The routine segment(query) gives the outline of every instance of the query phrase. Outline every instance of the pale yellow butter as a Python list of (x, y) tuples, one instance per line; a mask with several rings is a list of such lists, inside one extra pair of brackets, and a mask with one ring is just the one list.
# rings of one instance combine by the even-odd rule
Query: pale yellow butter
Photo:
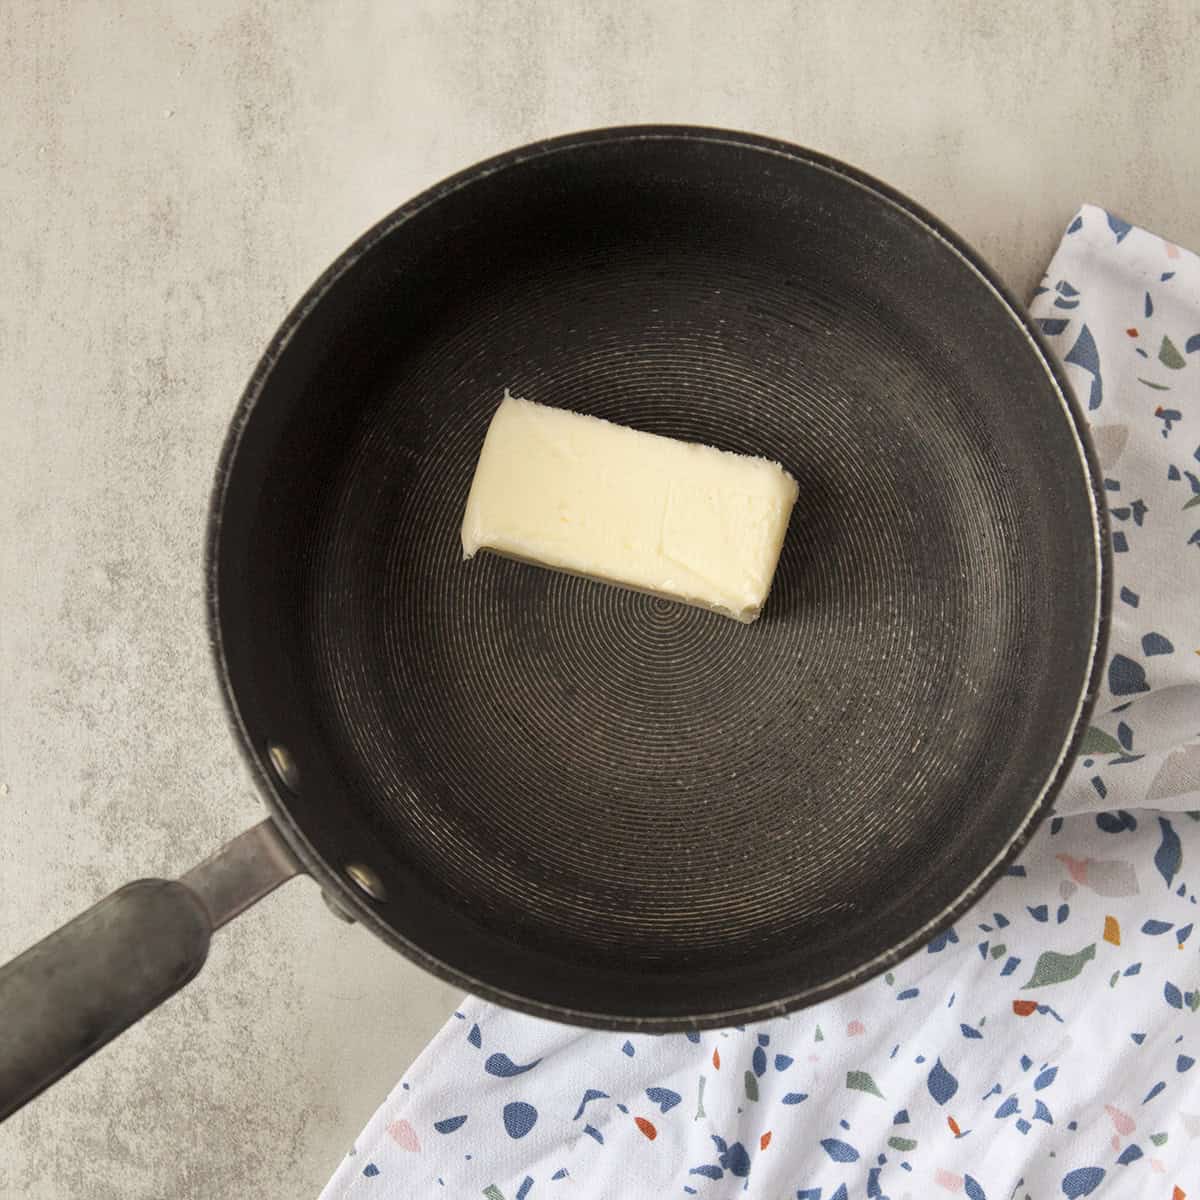
[(468, 497), (461, 533), (465, 559), (482, 549), (708, 608), (744, 622), (754, 621), (767, 598), (798, 490), (796, 482), (777, 463), (635, 430), (609, 422), (513, 397), (506, 392), (487, 432)]

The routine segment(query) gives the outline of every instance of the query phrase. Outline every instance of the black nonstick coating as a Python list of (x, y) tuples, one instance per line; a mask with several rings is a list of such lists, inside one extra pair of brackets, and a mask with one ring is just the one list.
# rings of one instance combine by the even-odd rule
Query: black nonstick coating
[[(905, 954), (964, 909), (1011, 859), (1051, 800), (1087, 708), (1104, 618), (1104, 546), (1096, 479), (1077, 410), (1022, 313), (963, 245), (913, 205), (849, 168), (787, 145), (715, 130), (639, 128), (580, 135), (520, 150), (457, 177), (388, 218), (337, 262), (288, 319), (251, 383), (228, 445), (214, 511), (211, 563), (214, 631), (227, 694), (252, 754), (267, 772), (267, 744), (283, 745), (299, 767), (293, 789), (271, 779), (271, 805), (310, 870), (388, 941), (438, 972), (515, 1006), (583, 1023), (664, 1028), (723, 1023), (786, 1010), (847, 987)], [(484, 430), (504, 391), (652, 431), (780, 460), (801, 486), (772, 594), (755, 625), (487, 556), (462, 563), (458, 529)], [(373, 900), (346, 879), (347, 867), (366, 867), (382, 884)]]

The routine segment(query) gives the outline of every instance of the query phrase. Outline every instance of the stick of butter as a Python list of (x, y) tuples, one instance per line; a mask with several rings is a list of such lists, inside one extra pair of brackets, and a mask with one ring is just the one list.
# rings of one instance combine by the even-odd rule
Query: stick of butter
[(480, 549), (704, 607), (747, 623), (757, 618), (768, 595), (798, 489), (795, 480), (777, 463), (652, 434), (511, 396), (507, 391), (488, 429), (469, 493), (461, 533), (464, 558), (471, 559)]

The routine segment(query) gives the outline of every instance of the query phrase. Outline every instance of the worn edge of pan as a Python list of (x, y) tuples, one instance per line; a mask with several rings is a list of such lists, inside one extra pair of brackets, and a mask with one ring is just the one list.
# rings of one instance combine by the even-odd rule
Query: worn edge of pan
[[(722, 1027), (777, 1017), (840, 994), (894, 966), (953, 923), (993, 885), (1033, 836), (1067, 777), (1097, 699), (1107, 650), (1111, 601), (1112, 563), (1102, 478), (1089, 429), (1070, 384), (1026, 310), (986, 262), (964, 239), (910, 198), (867, 173), (821, 153), (761, 135), (712, 127), (685, 125), (632, 125), (583, 130), (524, 145), (484, 160), (437, 183), (381, 219), (339, 255), (302, 296), (276, 331), (256, 366), (234, 412), (216, 466), (210, 501), (205, 553), (206, 606), (210, 641), (225, 712), (235, 739), (274, 822), (306, 870), (382, 941), (433, 975), (488, 1000), (531, 1015), (596, 1029), (663, 1032)], [(225, 496), (241, 439), (273, 368), (301, 326), (332, 286), (382, 239), (445, 196), (523, 162), (599, 143), (682, 140), (734, 145), (796, 161), (841, 178), (898, 210), (954, 254), (999, 301), (1038, 357), (1070, 425), (1089, 494), (1095, 570), (1089, 670), (1074, 715), (1050, 775), (1003, 848), (950, 905), (888, 950), (831, 980), (767, 1001), (739, 1008), (681, 1016), (638, 1018), (571, 1008), (509, 992), (451, 966), (398, 934), (312, 845), (290, 816), (287, 801), (243, 719), (233, 687), (220, 628), (218, 557)]]

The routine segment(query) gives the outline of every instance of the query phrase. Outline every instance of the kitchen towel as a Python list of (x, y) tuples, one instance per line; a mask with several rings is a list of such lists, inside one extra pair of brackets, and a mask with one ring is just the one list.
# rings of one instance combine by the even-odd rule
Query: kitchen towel
[(1030, 309), (1063, 364), (1092, 426), (1111, 519), (1114, 572), (1112, 633), (1099, 704), (1055, 814), (997, 886), (959, 922), (895, 969), (832, 1002), (752, 1027), (667, 1036), (597, 1033), (548, 1023), (468, 997), (378, 1110), (322, 1194), (324, 1200), (485, 1196), (486, 1200), (563, 1200), (655, 1197), (937, 1200), (1046, 1200), (1092, 1196), (1200, 1200), (1200, 586), (1200, 258), (1097, 208), (1086, 205), (1070, 223)]

